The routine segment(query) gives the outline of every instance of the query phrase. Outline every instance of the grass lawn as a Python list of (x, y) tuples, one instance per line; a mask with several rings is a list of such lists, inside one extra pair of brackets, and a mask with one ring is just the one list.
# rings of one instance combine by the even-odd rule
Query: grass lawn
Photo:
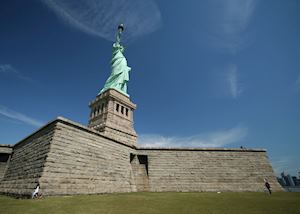
[(0, 214), (19, 213), (37, 213), (41, 214), (52, 213), (58, 214), (63, 213), (79, 213), (136, 214), (140, 213), (145, 214), (149, 213), (154, 214), (158, 213), (171, 214), (181, 213), (214, 214), (246, 214), (250, 213), (261, 214), (300, 214), (300, 193), (291, 193), (281, 192), (270, 195), (266, 193), (229, 193), (213, 193), (132, 193), (116, 194), (75, 196), (47, 197), (43, 199), (36, 200), (24, 199), (16, 199), (4, 196), (0, 196)]

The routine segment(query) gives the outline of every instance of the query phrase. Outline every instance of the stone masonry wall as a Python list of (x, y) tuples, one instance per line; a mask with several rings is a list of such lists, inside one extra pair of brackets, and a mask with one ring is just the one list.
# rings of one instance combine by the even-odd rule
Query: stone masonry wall
[(42, 178), (40, 179), (41, 189), (44, 195), (57, 195), (80, 194), (93, 194), (119, 192), (127, 192), (136, 191), (136, 187), (130, 163), (130, 153), (134, 149), (104, 137), (99, 133), (78, 124), (68, 123), (65, 119), (56, 123), (53, 140), (51, 144), (51, 148), (46, 161)]
[(0, 144), (0, 182), (4, 176), (4, 174), (8, 165), (10, 154), (11, 156), (12, 150), (12, 146), (10, 145)]
[(120, 142), (105, 137), (101, 133), (63, 118), (58, 118), (30, 136), (15, 145), (9, 163), (4, 176), (0, 183), (0, 192), (21, 195), (30, 195), (38, 181), (43, 195), (97, 194), (102, 193), (148, 191), (158, 192), (167, 191), (264, 191), (264, 178), (268, 178), (274, 190), (282, 190), (277, 181), (265, 151), (261, 150), (241, 149), (172, 149), (156, 148), (150, 149), (140, 148), (136, 149)]
[(150, 191), (158, 192), (165, 191), (252, 191), (264, 191), (264, 183), (263, 179), (267, 178), (275, 191), (281, 191), (282, 189), (277, 182), (272, 168), (264, 150), (219, 149), (139, 149), (137, 153), (143, 154), (148, 156), (148, 161), (149, 181)]
[(41, 129), (30, 136), (18, 143), (13, 147), (13, 152), (10, 159), (8, 168), (7, 169), (2, 180), (0, 182), (0, 192), (18, 195), (30, 195), (33, 189), (35, 188), (38, 181), (42, 174), (43, 168), (50, 146), (50, 142), (52, 138), (53, 134), (53, 124), (48, 124)]
[(3, 178), (5, 170), (7, 166), (7, 163), (5, 162), (0, 162), (0, 180)]

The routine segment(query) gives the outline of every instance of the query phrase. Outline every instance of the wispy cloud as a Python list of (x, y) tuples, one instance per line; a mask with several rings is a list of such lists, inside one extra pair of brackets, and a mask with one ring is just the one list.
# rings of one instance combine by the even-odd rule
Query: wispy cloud
[(226, 0), (225, 2), (224, 0), (224, 5), (223, 22), (221, 22), (221, 26), (224, 33), (228, 35), (231, 35), (238, 34), (244, 31), (248, 25), (249, 22), (252, 16), (253, 12), (255, 8), (255, 0)]
[(238, 69), (236, 65), (234, 64), (230, 64), (227, 69), (227, 80), (231, 96), (235, 99), (240, 95), (241, 95), (242, 91), (241, 85), (238, 80)]
[(17, 121), (23, 122), (23, 123), (37, 127), (39, 127), (43, 125), (43, 123), (42, 122), (25, 115), (19, 112), (17, 112), (7, 108), (7, 107), (0, 105), (0, 115), (2, 115), (6, 117), (14, 120)]
[(214, 132), (208, 133), (187, 137), (168, 137), (160, 135), (154, 134), (143, 134), (139, 136), (138, 144), (142, 146), (147, 147), (222, 147), (229, 144), (236, 143), (242, 141), (246, 137), (248, 130), (246, 127), (238, 126), (230, 129)]
[(55, 11), (55, 13), (70, 25), (84, 32), (110, 40), (115, 40), (116, 27), (121, 23), (125, 24), (126, 31), (124, 32), (124, 36), (129, 40), (135, 37), (155, 31), (161, 25), (161, 15), (156, 3), (152, 0), (78, 0), (74, 1), (66, 0), (40, 0)]
[(213, 2), (214, 8), (212, 12), (213, 19), (212, 23), (214, 28), (212, 35), (212, 44), (218, 48), (227, 50), (234, 53), (243, 48), (246, 44), (248, 38), (244, 36), (246, 30), (254, 13), (257, 2), (257, 0), (226, 0), (220, 1), (216, 0), (212, 0)]
[(2, 72), (2, 74), (6, 73), (8, 74), (12, 74), (16, 76), (17, 78), (27, 81), (32, 81), (32, 79), (24, 75), (12, 66), (13, 65), (7, 64), (3, 64), (1, 65), (0, 66), (0, 75)]

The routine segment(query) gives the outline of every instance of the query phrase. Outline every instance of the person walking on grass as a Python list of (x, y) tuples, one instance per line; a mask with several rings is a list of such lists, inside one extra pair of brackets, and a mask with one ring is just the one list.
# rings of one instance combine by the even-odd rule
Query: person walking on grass
[(270, 195), (272, 194), (271, 187), (267, 179), (265, 177), (264, 182), (265, 180), (265, 186), (267, 189)]
[(39, 183), (38, 183), (35, 189), (32, 193), (32, 199), (37, 198), (39, 194), (39, 187), (40, 189)]

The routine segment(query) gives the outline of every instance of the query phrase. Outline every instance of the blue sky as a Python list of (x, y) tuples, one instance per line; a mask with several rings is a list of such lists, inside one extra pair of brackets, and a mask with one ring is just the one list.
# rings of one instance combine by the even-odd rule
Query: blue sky
[(175, 1), (133, 0), (129, 2), (122, 0), (80, 0), (76, 1), (60, 0), (30, 0), (26, 1), (10, 0), (0, 0), (0, 144), (14, 144), (58, 115), (86, 125), (89, 113), (88, 103), (98, 94), (109, 75), (110, 67), (111, 47), (117, 23), (124, 22), (126, 27), (124, 35), (128, 65), (132, 68), (128, 91), (133, 102), (137, 104), (135, 115), (135, 128), (139, 135), (139, 143), (145, 146), (218, 147), (233, 147), (266, 148), (276, 173), (283, 171), (296, 175), (300, 169), (300, 98), (300, 2), (296, 0), (201, 0)]

